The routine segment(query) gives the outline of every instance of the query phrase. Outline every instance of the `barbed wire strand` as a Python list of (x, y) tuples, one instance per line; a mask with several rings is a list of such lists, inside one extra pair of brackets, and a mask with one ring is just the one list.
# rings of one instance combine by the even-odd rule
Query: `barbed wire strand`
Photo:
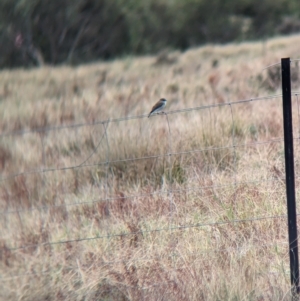
[[(18, 214), (26, 212), (41, 211), (43, 210), (48, 211), (52, 208), (56, 208), (76, 206), (90, 205), (103, 202), (110, 201), (115, 201), (128, 199), (139, 198), (143, 198), (158, 195), (164, 194), (168, 194), (168, 189), (166, 190), (162, 190), (144, 194), (144, 193), (140, 194), (116, 196), (112, 196), (105, 199), (105, 198), (100, 199), (93, 201), (81, 202), (67, 203), (55, 205), (37, 206), (33, 207), (14, 210), (4, 211), (0, 211), (0, 215)], [(272, 178), (273, 179), (265, 179), (267, 180), (262, 179), (250, 181), (237, 181), (234, 185), (234, 183), (225, 184), (221, 185), (211, 185), (194, 188), (175, 189), (170, 192), (174, 194), (183, 192), (198, 191), (208, 189), (217, 188), (215, 189), (227, 188), (231, 187), (235, 185), (244, 185), (249, 184), (253, 185), (263, 183), (281, 182), (281, 180)]]
[[(143, 114), (141, 115), (129, 116), (109, 119), (92, 122), (82, 123), (77, 123), (65, 125), (58, 126), (54, 126), (40, 127), (32, 129), (26, 130), (19, 130), (11, 131), (0, 133), (0, 138), (9, 136), (30, 134), (33, 133), (45, 132), (54, 131), (72, 128), (82, 127), (89, 126), (93, 126), (110, 122), (111, 123), (121, 122), (130, 120), (147, 118), (149, 114)], [(193, 111), (204, 110), (204, 109), (228, 106), (229, 104), (236, 105), (244, 103), (257, 101), (274, 99), (278, 98), (282, 96), (282, 94), (276, 94), (272, 95), (257, 97), (235, 101), (229, 102), (209, 104), (210, 105), (204, 105), (196, 107), (179, 109), (171, 111), (165, 112), (168, 115)], [(293, 92), (294, 95), (300, 92)]]
[[(110, 260), (102, 262), (96, 265), (99, 268), (110, 265), (122, 263), (137, 263), (145, 261), (161, 259), (160, 255), (155, 255), (153, 256), (141, 257), (134, 259), (130, 258), (128, 261), (128, 256), (124, 257), (118, 258), (118, 260)], [(201, 254), (204, 255), (212, 252), (220, 252), (225, 253), (223, 252), (243, 251), (245, 248), (245, 246), (224, 248), (224, 246), (219, 247), (198, 249), (197, 248), (197, 252), (190, 252), (188, 256), (193, 256)], [(29, 273), (24, 273), (16, 274), (8, 276), (4, 276), (0, 275), (0, 280), (1, 282), (13, 280), (13, 279), (26, 276), (37, 276), (48, 275), (56, 272), (60, 272), (57, 268), (53, 268), (46, 271), (41, 271)], [(253, 245), (253, 242), (251, 242), (250, 248), (259, 248), (257, 249), (268, 247), (281, 245), (288, 246), (288, 242), (277, 242), (277, 241), (270, 243), (263, 242), (258, 241), (257, 245)], [(176, 254), (167, 255), (168, 258), (175, 257), (183, 257)], [(95, 268), (95, 264), (91, 265)], [(63, 268), (60, 266), (60, 270)]]
[[(7, 181), (19, 176), (26, 176), (32, 174), (46, 173), (50, 172), (63, 171), (70, 170), (78, 168), (101, 166), (106, 165), (106, 160), (97, 163), (71, 166), (56, 168), (39, 169), (29, 170), (14, 174), (10, 174), (5, 177), (0, 178), (0, 182)], [(166, 153), (159, 155), (152, 155), (134, 158), (118, 159), (109, 161), (110, 164), (112, 164), (133, 161), (143, 160), (150, 159), (156, 159), (166, 157), (170, 154)], [(223, 149), (231, 149), (233, 145), (228, 145), (226, 146), (214, 147), (210, 147), (199, 149), (185, 151), (175, 152), (171, 153), (171, 156), (177, 155), (181, 155), (200, 152), (220, 150)], [(277, 138), (264, 141), (259, 141), (247, 143), (236, 144), (234, 148), (241, 147), (247, 147), (257, 145), (272, 143), (282, 142), (283, 138), (279, 137), (281, 138)]]
[[(25, 245), (17, 247), (7, 247), (6, 250), (11, 251), (17, 251), (26, 249), (31, 248), (44, 246), (49, 245), (57, 245), (69, 243), (88, 241), (111, 238), (121, 237), (133, 235), (170, 231), (170, 227), (163, 227), (165, 228), (160, 228), (149, 230), (144, 230), (129, 232), (115, 233), (117, 234), (102, 235), (91, 237), (86, 237), (74, 239), (54, 241), (55, 242), (47, 242)], [(172, 231), (189, 229), (196, 228), (200, 228), (210, 226), (210, 227), (215, 226), (220, 226), (228, 224), (254, 222), (272, 219), (283, 218), (287, 218), (286, 213), (281, 215), (276, 215), (255, 217), (244, 219), (236, 219), (218, 222), (200, 223), (190, 225), (172, 226), (171, 229)]]
[[(282, 62), (278, 62), (267, 66), (262, 69), (262, 71), (263, 71), (270, 68), (274, 66), (280, 65), (281, 63)], [(290, 59), (290, 62), (295, 62), (300, 61), (300, 59)]]
[(277, 62), (277, 63), (272, 64), (265, 67), (260, 71), (263, 71), (270, 68), (281, 64), (281, 62)]
[[(158, 191), (160, 192), (156, 192), (145, 194), (140, 194), (125, 196), (112, 196), (109, 198), (86, 202), (78, 202), (66, 204), (53, 205), (45, 206), (39, 206), (21, 209), (15, 210), (4, 211), (0, 212), (0, 215), (7, 215), (17, 213), (21, 213), (33, 211), (38, 210), (48, 210), (52, 208), (67, 207), (71, 206), (88, 205), (105, 201), (117, 201), (121, 199), (122, 200), (133, 198), (153, 196), (153, 195), (166, 193), (169, 191)], [(176, 193), (186, 191), (184, 192), (193, 191), (197, 191), (205, 189), (217, 188), (221, 188), (230, 187), (234, 185), (232, 184), (226, 184), (224, 185), (213, 185), (205, 186), (194, 188), (181, 189), (177, 190), (173, 190), (170, 192)], [(241, 181), (235, 184), (241, 185), (244, 184), (255, 184), (265, 182), (270, 182), (279, 181), (278, 179), (274, 180), (275, 179), (269, 179), (265, 180), (259, 179), (261, 180), (251, 181)]]

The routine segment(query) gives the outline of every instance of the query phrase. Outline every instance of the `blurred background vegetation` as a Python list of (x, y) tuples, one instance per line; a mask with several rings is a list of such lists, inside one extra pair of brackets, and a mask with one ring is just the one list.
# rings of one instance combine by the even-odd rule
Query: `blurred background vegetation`
[(28, 67), (46, 64), (77, 64), (101, 59), (105, 60), (123, 56), (156, 53), (165, 49), (173, 49), (184, 50), (188, 48), (206, 43), (224, 43), (234, 41), (261, 39), (280, 34), (288, 34), (300, 32), (300, 0), (155, 0), (53, 0), (49, 1), (37, 0), (0, 0), (0, 68), (9, 68), (23, 66)]

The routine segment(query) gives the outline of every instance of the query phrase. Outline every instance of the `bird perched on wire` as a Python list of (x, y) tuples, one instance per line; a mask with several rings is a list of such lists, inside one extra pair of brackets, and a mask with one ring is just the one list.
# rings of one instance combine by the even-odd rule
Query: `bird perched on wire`
[(161, 112), (166, 105), (167, 101), (166, 99), (162, 98), (152, 107), (152, 109), (150, 113), (149, 112), (148, 119), (151, 115)]

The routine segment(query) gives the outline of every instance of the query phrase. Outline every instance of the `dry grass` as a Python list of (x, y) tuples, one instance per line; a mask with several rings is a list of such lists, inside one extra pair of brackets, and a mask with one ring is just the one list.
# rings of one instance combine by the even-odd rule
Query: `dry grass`
[[(160, 96), (169, 99), (167, 111), (251, 98), (281, 92), (277, 71), (261, 71), (265, 66), (279, 61), (281, 57), (297, 58), (300, 35), (286, 38), (279, 38), (263, 43), (248, 43), (237, 45), (209, 46), (164, 56), (175, 59), (166, 63), (159, 57), (129, 58), (108, 63), (98, 63), (77, 68), (63, 67), (29, 70), (2, 71), (0, 91), (0, 128), (2, 133), (12, 131), (89, 122), (89, 126), (18, 135), (0, 136), (0, 212), (20, 210), (20, 213), (1, 214), (0, 261), (1, 300), (257, 300), (284, 300), (289, 298), (289, 266), (286, 218), (252, 219), (258, 217), (286, 215), (283, 155), (283, 142), (267, 142), (282, 137), (281, 98), (277, 98), (183, 113), (117, 122), (110, 122), (107, 126), (93, 122), (124, 116), (146, 114)], [(54, 169), (43, 173), (28, 173), (2, 180), (12, 174), (41, 169)], [(299, 73), (295, 66), (293, 87), (299, 90)], [(55, 170), (83, 163), (94, 152), (84, 165), (75, 169)], [(296, 141), (296, 173), (299, 169), (298, 141)], [(295, 111), (295, 133), (299, 133), (297, 109)], [(125, 160), (149, 156), (159, 156), (140, 160)], [(79, 238), (96, 238), (88, 240), (67, 242)], [(33, 207), (42, 207), (38, 210), (29, 210)], [(251, 220), (237, 222), (231, 220)]]

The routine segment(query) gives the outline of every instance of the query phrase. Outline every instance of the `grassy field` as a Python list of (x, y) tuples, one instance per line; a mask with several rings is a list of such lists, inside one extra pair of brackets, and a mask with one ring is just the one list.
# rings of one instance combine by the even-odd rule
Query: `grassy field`
[[(169, 300), (284, 300), (290, 297), (290, 284), (284, 174), (284, 155), (282, 123), (282, 101), (280, 96), (229, 105), (224, 103), (282, 93), (279, 65), (263, 71), (266, 66), (279, 62), (282, 57), (299, 58), (300, 35), (261, 42), (200, 47), (183, 53), (165, 52), (156, 57), (126, 58), (106, 63), (96, 63), (73, 68), (64, 66), (27, 70), (0, 71), (0, 248), (0, 300)], [(161, 96), (167, 99), (166, 115), (146, 117), (152, 106)], [(298, 63), (292, 62), (293, 90), (300, 91), (300, 77)], [(299, 135), (298, 97), (293, 97), (295, 138)], [(295, 139), (296, 185), (299, 183), (299, 141)], [(216, 106), (187, 111), (183, 109), (212, 105)], [(137, 115), (141, 118), (117, 120), (118, 118)]]

